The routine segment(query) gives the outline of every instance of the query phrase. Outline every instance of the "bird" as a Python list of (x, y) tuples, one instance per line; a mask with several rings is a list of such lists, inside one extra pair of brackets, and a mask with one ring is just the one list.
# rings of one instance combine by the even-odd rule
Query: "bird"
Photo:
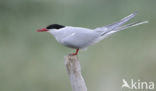
[(126, 17), (125, 17), (118, 21), (111, 24), (100, 27), (98, 27), (94, 29), (92, 29), (80, 27), (66, 26), (58, 24), (53, 24), (46, 26), (48, 27), (42, 28), (37, 30), (37, 32), (47, 32), (53, 35), (57, 42), (67, 47), (71, 48), (76, 49), (75, 53), (72, 53), (72, 55), (78, 55), (79, 49), (85, 49), (89, 47), (89, 46), (97, 43), (109, 36), (119, 31), (132, 27), (146, 23), (148, 23), (148, 21), (141, 21), (133, 22), (128, 24), (124, 24), (126, 23), (130, 20), (136, 16), (136, 12), (132, 13)]

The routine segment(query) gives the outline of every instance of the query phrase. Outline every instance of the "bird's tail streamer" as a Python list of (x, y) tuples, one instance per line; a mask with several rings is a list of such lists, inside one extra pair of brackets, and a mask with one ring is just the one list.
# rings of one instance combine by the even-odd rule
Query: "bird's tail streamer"
[(95, 29), (96, 32), (100, 33), (100, 37), (97, 39), (98, 40), (94, 42), (96, 43), (113, 34), (114, 33), (128, 28), (136, 26), (143, 24), (148, 23), (148, 21), (139, 21), (124, 25), (124, 24), (134, 17), (136, 14), (136, 12), (133, 13), (128, 16), (124, 18), (119, 21), (109, 25), (103, 26), (105, 27), (100, 27)]

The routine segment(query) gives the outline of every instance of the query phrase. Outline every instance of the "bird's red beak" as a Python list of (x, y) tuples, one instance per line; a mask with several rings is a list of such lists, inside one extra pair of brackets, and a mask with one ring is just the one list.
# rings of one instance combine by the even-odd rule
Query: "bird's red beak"
[(44, 32), (48, 31), (48, 29), (44, 28), (40, 29), (38, 29), (37, 32)]

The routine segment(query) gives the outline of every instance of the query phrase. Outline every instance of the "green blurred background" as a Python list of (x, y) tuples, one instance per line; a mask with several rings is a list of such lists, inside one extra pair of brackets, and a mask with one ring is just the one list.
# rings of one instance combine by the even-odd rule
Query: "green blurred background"
[[(53, 36), (47, 33), (40, 33), (36, 32), (35, 33), (36, 29), (42, 28), (50, 24), (58, 23), (64, 25), (76, 26), (90, 28), (94, 28), (105, 25), (110, 24), (126, 16), (135, 11), (138, 11), (138, 14), (131, 22), (139, 20), (149, 20), (149, 23), (122, 31), (115, 34), (108, 38), (93, 46), (89, 47), (87, 51), (80, 51), (79, 58), (81, 63), (83, 76), (84, 76), (89, 91), (121, 91), (122, 79), (124, 78), (128, 81), (131, 79), (145, 81), (156, 81), (156, 32), (155, 28), (156, 20), (156, 0), (0, 0), (0, 91), (71, 91), (70, 82), (67, 75), (64, 63), (64, 56), (74, 51), (74, 50), (65, 47), (57, 43)], [(124, 89), (124, 91), (129, 91), (129, 89)]]

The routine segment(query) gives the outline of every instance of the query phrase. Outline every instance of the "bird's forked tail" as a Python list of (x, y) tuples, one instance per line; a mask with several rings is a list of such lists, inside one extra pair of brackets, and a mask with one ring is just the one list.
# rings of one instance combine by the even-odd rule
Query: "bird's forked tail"
[(96, 42), (100, 42), (98, 41), (102, 40), (107, 37), (113, 34), (114, 33), (128, 28), (136, 26), (143, 24), (148, 23), (148, 21), (139, 21), (124, 25), (126, 23), (136, 15), (136, 12), (133, 13), (128, 16), (124, 18), (119, 21), (109, 25), (103, 26), (105, 27), (100, 27), (95, 29), (96, 32), (100, 33), (100, 37), (101, 36)]

